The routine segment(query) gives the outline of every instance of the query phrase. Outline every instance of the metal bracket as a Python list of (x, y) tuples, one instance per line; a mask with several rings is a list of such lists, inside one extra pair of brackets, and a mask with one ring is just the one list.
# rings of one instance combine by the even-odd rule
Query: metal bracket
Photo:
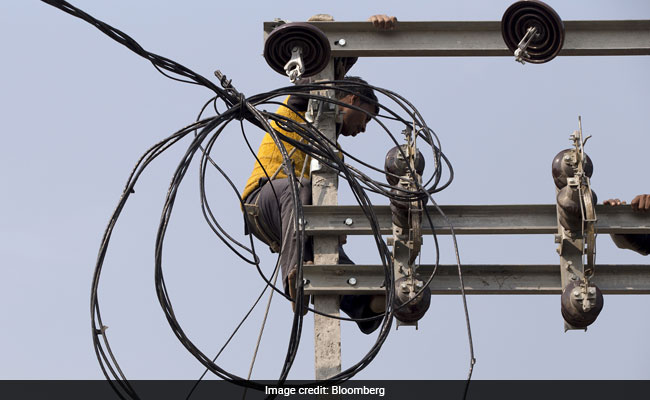
[(294, 83), (301, 78), (304, 72), (304, 66), (302, 58), (302, 49), (299, 47), (293, 47), (290, 60), (284, 65), (284, 69), (291, 82)]
[[(587, 160), (584, 150), (581, 121), (579, 116), (579, 128), (570, 135), (574, 148), (564, 155), (564, 161), (570, 170), (564, 174), (568, 187), (556, 190), (564, 197), (558, 196), (557, 212), (558, 216), (558, 250), (560, 257), (562, 284), (562, 312), (564, 319), (565, 330), (584, 329), (595, 320), (602, 305), (602, 295), (596, 293), (600, 290), (590, 283), (590, 279), (594, 274), (595, 270), (596, 216), (595, 207), (593, 203), (589, 177), (585, 170)], [(575, 215), (575, 207), (572, 202), (579, 202), (579, 215)], [(572, 173), (574, 176), (565, 176)], [(567, 228), (571, 229), (570, 233)]]
[[(396, 327), (404, 325), (417, 327), (417, 322), (428, 308), (430, 303), (430, 290), (424, 287), (424, 282), (418, 278), (416, 260), (421, 250), (422, 238), (421, 222), (422, 218), (422, 207), (419, 200), (409, 202), (406, 210), (404, 203), (391, 201), (397, 208), (392, 212), (397, 212), (400, 216), (396, 218), (402, 226), (398, 225), (394, 220), (392, 226), (392, 237), (395, 286), (396, 293), (394, 306), (396, 310)], [(401, 147), (405, 153), (397, 152), (396, 159), (409, 166), (405, 174), (400, 176), (396, 186), (410, 192), (416, 192), (421, 182), (421, 178), (416, 167), (416, 157), (418, 153), (412, 127), (408, 126), (403, 131), (407, 145)], [(407, 214), (405, 219), (403, 213)]]
[(519, 43), (517, 48), (514, 52), (515, 60), (523, 65), (525, 63), (524, 58), (530, 57), (526, 50), (529, 46), (530, 42), (534, 37), (538, 35), (537, 32), (537, 28), (533, 26), (534, 27), (529, 27), (526, 33)]

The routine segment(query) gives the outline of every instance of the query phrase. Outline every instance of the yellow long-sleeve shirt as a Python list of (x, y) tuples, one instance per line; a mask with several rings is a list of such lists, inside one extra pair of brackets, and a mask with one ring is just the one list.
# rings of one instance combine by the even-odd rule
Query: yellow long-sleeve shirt
[[(270, 178), (277, 170), (280, 170), (275, 179), (279, 179), (287, 177), (281, 166), (283, 160), (280, 151), (271, 137), (269, 133), (266, 133), (259, 147), (257, 154), (260, 163), (256, 162), (242, 194), (243, 200), (253, 191), (258, 187), (260, 178), (265, 177), (264, 169)], [(298, 177), (302, 170), (306, 155), (301, 151), (297, 150), (290, 156), (294, 163), (295, 173)], [(297, 114), (284, 106), (280, 106), (276, 113), (298, 122), (302, 122), (304, 113)], [(296, 140), (300, 140), (300, 136), (296, 133), (281, 129), (273, 120), (271, 123), (272, 128), (288, 137)], [(282, 143), (289, 154), (294, 146), (293, 146), (283, 141)], [(284, 104), (287, 104), (289, 97), (284, 100)], [(304, 177), (309, 177), (308, 170)]]

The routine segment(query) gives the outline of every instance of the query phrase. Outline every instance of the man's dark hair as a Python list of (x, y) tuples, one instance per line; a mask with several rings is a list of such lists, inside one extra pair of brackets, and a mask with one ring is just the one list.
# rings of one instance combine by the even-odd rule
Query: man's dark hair
[[(359, 77), (353, 76), (345, 76), (343, 82), (336, 85), (334, 89), (342, 88), (346, 90), (335, 90), (336, 98), (340, 99), (350, 94), (358, 96), (363, 103), (369, 104), (374, 106), (374, 115), (378, 114), (379, 110), (377, 97), (372, 89), (366, 81)], [(288, 101), (288, 105), (294, 109), (300, 111), (307, 111), (309, 96), (297, 93), (292, 95), (291, 95)], [(303, 78), (296, 84), (301, 85), (309, 84), (311, 82), (310, 78)], [(308, 94), (308, 89), (304, 91)]]
[(358, 96), (363, 103), (369, 104), (374, 106), (374, 113), (378, 114), (379, 110), (378, 103), (378, 99), (373, 90), (366, 81), (359, 77), (355, 76), (345, 76), (343, 80), (345, 82), (335, 86), (346, 90), (336, 90), (336, 98), (340, 99), (350, 94)]

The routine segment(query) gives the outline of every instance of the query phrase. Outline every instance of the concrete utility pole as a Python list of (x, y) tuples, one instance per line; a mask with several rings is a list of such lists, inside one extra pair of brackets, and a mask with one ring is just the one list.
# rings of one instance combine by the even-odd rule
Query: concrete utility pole
[[(315, 377), (320, 380), (329, 378), (341, 372), (341, 345), (340, 320), (314, 314), (315, 356)], [(312, 191), (313, 205), (318, 206), (336, 206), (338, 199), (338, 178), (337, 173), (316, 160), (312, 160), (311, 169)], [(318, 118), (315, 122), (320, 132), (328, 139), (336, 144), (336, 122), (337, 108), (335, 104), (311, 100), (313, 105), (311, 109)], [(314, 236), (314, 263), (320, 265), (337, 265), (339, 260), (339, 239), (337, 235), (325, 235)], [(335, 293), (314, 295), (314, 309), (337, 318), (340, 314), (339, 309), (339, 295)], [(334, 80), (334, 63), (331, 59), (324, 70), (314, 77), (314, 81), (329, 81)], [(333, 90), (323, 90), (312, 93), (332, 99), (335, 94)]]
[[(311, 68), (316, 61), (309, 61), (325, 55), (330, 61), (312, 80), (332, 80), (336, 74), (332, 57), (495, 56), (515, 56), (518, 62), (543, 63), (557, 56), (650, 55), (650, 20), (609, 21), (561, 21), (555, 12), (545, 4), (534, 10), (548, 26), (530, 26), (522, 38), (511, 32), (518, 21), (510, 17), (518, 7), (530, 7), (531, 2), (515, 2), (506, 12), (502, 21), (460, 22), (399, 22), (393, 31), (378, 31), (368, 22), (316, 22), (308, 23), (264, 22), (265, 57), (274, 70), (290, 76), (292, 81)], [(334, 172), (316, 162), (311, 163), (313, 206), (304, 206), (305, 232), (314, 237), (314, 265), (304, 267), (305, 293), (314, 295), (314, 310), (334, 316), (339, 316), (339, 295), (344, 294), (376, 294), (384, 292), (382, 265), (338, 265), (338, 235), (366, 235), (372, 233), (369, 223), (358, 206), (337, 206), (338, 179)], [(457, 234), (558, 234), (558, 219), (555, 205), (510, 205), (480, 206), (441, 206)], [(464, 265), (465, 291), (469, 294), (560, 294), (567, 278), (558, 265)], [(593, 280), (604, 294), (650, 294), (650, 267), (642, 265), (599, 265)], [(341, 347), (340, 324), (338, 320), (315, 315), (315, 379), (328, 379), (341, 371)], [(629, 205), (612, 208), (596, 206), (598, 233), (650, 233), (650, 216), (631, 212)], [(432, 294), (456, 294), (460, 292), (456, 267), (443, 265), (429, 286)], [(322, 107), (315, 122), (325, 137), (335, 142), (336, 107), (330, 103), (311, 100), (314, 107)], [(390, 209), (386, 206), (375, 206), (382, 234), (393, 234)], [(312, 55), (295, 45), (295, 39), (302, 40), (308, 36), (323, 47)], [(429, 208), (436, 234), (449, 234), (450, 230), (434, 208)], [(560, 263), (564, 268), (570, 259), (582, 258), (583, 252), (560, 252)], [(423, 219), (420, 234), (432, 233), (432, 227)], [(430, 274), (434, 266), (422, 265), (418, 270), (424, 275)], [(334, 90), (321, 90), (314, 94), (333, 98)], [(538, 42), (550, 43), (551, 49), (536, 48)], [(539, 32), (556, 35), (545, 41)], [(281, 53), (280, 44), (291, 44), (290, 48)]]

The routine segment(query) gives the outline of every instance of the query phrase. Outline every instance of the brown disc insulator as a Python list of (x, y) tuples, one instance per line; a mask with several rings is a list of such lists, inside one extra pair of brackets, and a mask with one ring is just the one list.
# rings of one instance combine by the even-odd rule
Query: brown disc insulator
[(392, 223), (401, 228), (406, 229), (410, 228), (410, 223), (409, 212), (408, 208), (403, 208), (399, 207), (391, 201), (390, 206)]
[[(418, 288), (402, 289), (402, 284), (408, 285), (411, 280), (409, 277), (402, 277), (395, 281), (395, 294), (393, 302), (394, 312), (394, 316), (399, 320), (406, 323), (413, 323), (421, 319), (429, 308), (431, 300), (431, 292), (428, 286), (424, 287), (421, 289)], [(421, 293), (412, 301), (405, 305), (410, 299), (409, 295), (413, 289), (416, 293), (421, 290)]]
[[(398, 176), (402, 176), (407, 174), (409, 170), (408, 165), (408, 161), (404, 159), (397, 145), (388, 151), (386, 155), (384, 169), (386, 173), (387, 171), (386, 178), (390, 185), (397, 185), (400, 179), (388, 173), (393, 174)], [(415, 159), (415, 169), (417, 174), (422, 175), (425, 165), (424, 157), (418, 149)], [(405, 156), (407, 153), (407, 145), (400, 145)]]
[[(575, 176), (573, 168), (569, 162), (565, 160), (565, 156), (570, 154), (575, 149), (565, 149), (557, 154), (554, 158), (552, 164), (552, 173), (555, 184), (558, 189), (561, 189), (567, 185), (567, 178)], [(593, 164), (589, 156), (585, 154), (584, 172), (587, 177), (591, 178), (593, 171)]]
[(539, 0), (524, 0), (513, 3), (504, 13), (501, 23), (501, 31), (504, 40), (509, 49), (513, 52), (518, 49), (519, 44), (526, 34), (529, 28), (536, 27), (536, 33), (526, 49), (527, 55), (522, 55), (522, 59), (531, 63), (545, 63), (556, 57), (562, 48), (564, 42), (565, 32), (564, 25), (560, 17), (551, 7)]
[(291, 59), (293, 48), (300, 48), (302, 60), (305, 69), (302, 76), (307, 77), (312, 76), (320, 72), (326, 67), (330, 60), (331, 54), (331, 47), (326, 35), (319, 29), (309, 23), (299, 22), (289, 23), (278, 26), (270, 33), (265, 42), (264, 47), (264, 57), (271, 68), (282, 75), (286, 74), (284, 68), (285, 64)]
[(604, 304), (604, 300), (601, 290), (595, 285), (590, 283), (587, 290), (595, 290), (595, 303), (588, 311), (584, 311), (580, 299), (574, 295), (574, 290), (580, 287), (579, 281), (569, 282), (563, 290), (561, 297), (561, 312), (564, 319), (570, 326), (577, 328), (585, 328), (590, 325), (595, 321), (602, 309)]
[[(580, 202), (580, 195), (578, 190), (566, 185), (557, 193), (558, 215), (560, 224), (566, 229), (570, 231), (577, 232), (581, 230), (582, 226), (582, 212)], [(596, 193), (591, 191), (593, 204), (596, 204), (597, 200)]]

